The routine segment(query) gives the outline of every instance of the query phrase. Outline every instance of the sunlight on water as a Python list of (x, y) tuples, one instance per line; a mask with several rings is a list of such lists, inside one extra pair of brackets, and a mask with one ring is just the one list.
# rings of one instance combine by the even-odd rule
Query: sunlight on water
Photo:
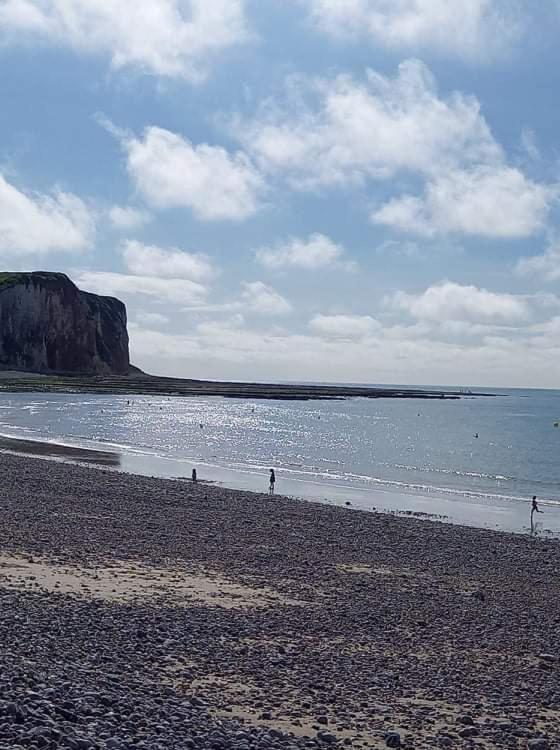
[(330, 484), (443, 493), (467, 497), (525, 498), (533, 494), (560, 503), (560, 430), (553, 427), (560, 414), (560, 393), (539, 391), (506, 391), (500, 397), (454, 401), (373, 400), (355, 399), (346, 401), (300, 402), (239, 401), (215, 398), (186, 399), (174, 398), (47, 395), (5, 395), (0, 397), (0, 431), (6, 435), (63, 442), (89, 448), (98, 447), (192, 462), (204, 462), (227, 468), (265, 472), (271, 466), (294, 479), (308, 479)]

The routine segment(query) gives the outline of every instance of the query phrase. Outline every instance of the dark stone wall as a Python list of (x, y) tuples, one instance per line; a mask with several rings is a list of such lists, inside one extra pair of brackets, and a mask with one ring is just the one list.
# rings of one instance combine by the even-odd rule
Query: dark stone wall
[(83, 292), (64, 274), (36, 272), (27, 274), (0, 274), (0, 369), (45, 373), (105, 375), (110, 374), (123, 375), (128, 373), (130, 368), (126, 308), (119, 300)]

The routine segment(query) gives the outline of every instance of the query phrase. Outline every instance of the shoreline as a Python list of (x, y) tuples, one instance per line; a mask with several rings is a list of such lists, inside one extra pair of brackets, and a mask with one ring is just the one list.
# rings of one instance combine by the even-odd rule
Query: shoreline
[[(281, 495), (294, 500), (351, 508), (365, 512), (376, 512), (392, 515), (417, 518), (460, 526), (520, 534), (530, 534), (530, 501), (496, 496), (483, 502), (479, 497), (458, 497), (448, 494), (394, 491), (381, 488), (364, 489), (359, 487), (292, 478), (279, 472)], [(36, 456), (46, 460), (105, 468), (127, 475), (190, 483), (191, 468), (196, 467), (199, 474), (199, 483), (259, 495), (266, 491), (268, 478), (266, 473), (248, 469), (230, 469), (216, 464), (114, 450), (107, 450), (79, 447), (72, 444), (19, 438), (0, 434), (0, 452), (22, 456)], [(560, 539), (560, 506), (542, 501), (541, 505), (546, 509), (543, 517), (538, 517), (538, 534), (553, 539)]]
[(349, 398), (385, 399), (456, 400), (467, 397), (489, 398), (498, 395), (493, 393), (464, 391), (460, 389), (434, 389), (426, 388), (326, 385), (211, 381), (154, 376), (139, 372), (125, 376), (50, 375), (35, 373), (0, 372), (0, 393), (79, 393), (117, 395), (145, 395), (175, 397), (219, 396), (227, 398), (304, 401), (325, 400), (339, 400)]
[(559, 583), (560, 546), (551, 541), (295, 500), (140, 476), (0, 453), (0, 639), (0, 685), (2, 689), (0, 746), (28, 745), (30, 736), (54, 742), (54, 747), (115, 749), (166, 747), (292, 750), (334, 747), (423, 749), (441, 747), (508, 747), (553, 748), (560, 740), (557, 634), (560, 611)]

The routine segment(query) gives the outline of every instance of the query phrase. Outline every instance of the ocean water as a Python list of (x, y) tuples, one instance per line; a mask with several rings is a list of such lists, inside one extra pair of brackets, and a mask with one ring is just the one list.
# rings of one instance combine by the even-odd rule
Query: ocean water
[[(497, 390), (495, 397), (465, 397), (459, 400), (348, 399), (343, 401), (296, 402), (252, 401), (215, 398), (116, 397), (85, 395), (0, 394), (0, 434), (114, 451), (122, 455), (123, 468), (166, 476), (188, 476), (195, 465), (201, 476), (257, 489), (265, 489), (268, 469), (274, 467), (278, 477), (278, 491), (289, 486), (291, 495), (311, 483), (323, 497), (342, 499), (350, 490), (362, 499), (370, 497), (372, 508), (379, 493), (463, 501), (479, 507), (523, 503), (535, 493), (547, 506), (560, 506), (560, 430), (553, 425), (560, 417), (560, 391)], [(431, 511), (436, 504), (424, 506)]]

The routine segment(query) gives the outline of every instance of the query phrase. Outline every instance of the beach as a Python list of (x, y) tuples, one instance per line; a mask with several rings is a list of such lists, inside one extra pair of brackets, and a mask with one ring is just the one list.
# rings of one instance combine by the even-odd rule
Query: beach
[(192, 748), (406, 748), (461, 747), (555, 748), (560, 740), (560, 696), (558, 689), (560, 610), (558, 575), (560, 548), (555, 541), (373, 513), (192, 483), (129, 475), (109, 470), (4, 454), (0, 456), (0, 664), (0, 747), (143, 749)]
[(189, 479), (195, 467), (201, 480), (242, 491), (261, 492), (267, 489), (269, 469), (274, 466), (278, 479), (277, 491), (287, 496), (373, 511), (400, 513), (495, 530), (528, 533), (530, 522), (530, 498), (536, 494), (545, 512), (538, 517), (538, 535), (560, 536), (560, 466), (557, 460), (560, 434), (551, 420), (560, 410), (560, 392), (509, 391), (498, 398), (414, 401), (409, 399), (355, 399), (310, 402), (203, 398), (170, 398), (51, 394), (4, 394), (0, 400), (0, 449), (64, 460), (90, 461), (129, 473), (171, 479)]

